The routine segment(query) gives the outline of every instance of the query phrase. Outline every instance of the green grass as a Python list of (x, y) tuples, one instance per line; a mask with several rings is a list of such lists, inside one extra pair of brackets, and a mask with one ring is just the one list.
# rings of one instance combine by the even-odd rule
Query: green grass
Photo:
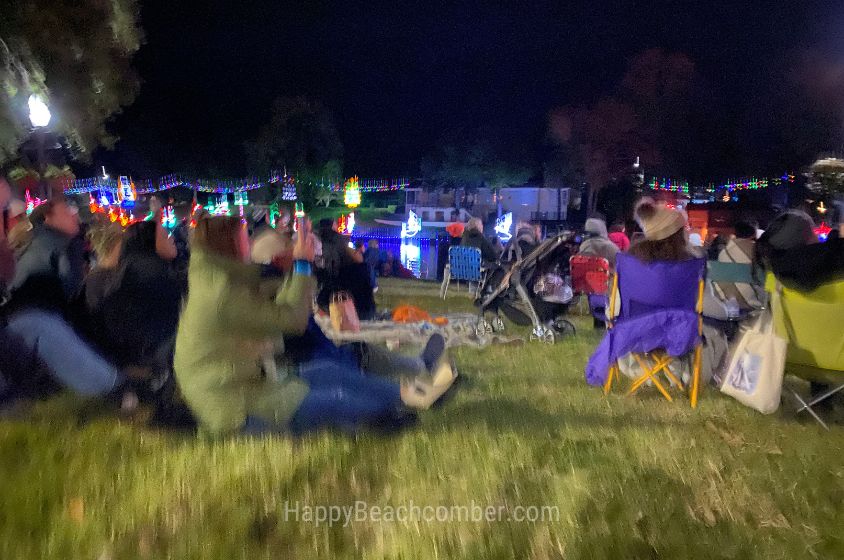
[[(551, 346), (538, 344), (458, 350), (454, 354), (465, 382), (443, 406), (424, 413), (417, 427), (396, 435), (319, 433), (305, 438), (271, 437), (210, 442), (187, 434), (156, 431), (66, 396), (36, 405), (20, 418), (0, 420), (0, 559), (35, 558), (129, 559), (134, 558), (532, 558), (844, 558), (844, 469), (841, 458), (842, 427), (834, 426), (828, 434), (812, 423), (797, 420), (789, 408), (766, 418), (707, 388), (695, 412), (680, 398), (671, 404), (646, 391), (633, 399), (615, 394), (606, 399), (583, 381), (583, 365), (599, 338), (585, 318), (575, 318), (580, 334)], [(376, 506), (429, 505), (555, 506), (560, 518), (550, 522), (354, 522), (347, 527), (284, 521), (284, 501), (314, 505), (353, 505), (357, 499)], [(447, 302), (438, 301), (433, 284), (385, 282), (379, 296), (381, 304), (413, 303), (434, 311), (471, 309), (464, 291), (455, 290)]]

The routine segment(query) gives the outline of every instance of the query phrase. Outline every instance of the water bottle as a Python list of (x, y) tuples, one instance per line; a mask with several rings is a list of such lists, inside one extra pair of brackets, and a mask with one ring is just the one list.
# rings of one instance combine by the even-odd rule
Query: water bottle
[(738, 318), (740, 314), (740, 307), (737, 301), (733, 296), (725, 302), (726, 312), (728, 320), (734, 320)]

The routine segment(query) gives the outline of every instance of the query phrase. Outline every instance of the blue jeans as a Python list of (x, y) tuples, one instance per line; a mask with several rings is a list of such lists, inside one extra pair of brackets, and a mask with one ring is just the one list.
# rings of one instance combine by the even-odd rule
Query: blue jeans
[(117, 388), (123, 380), (120, 371), (97, 353), (82, 339), (64, 319), (57, 314), (35, 309), (26, 309), (12, 315), (2, 333), (3, 352), (2, 363), (9, 372), (16, 370), (21, 377), (30, 378), (46, 371), (50, 376), (76, 393), (87, 396), (105, 394)]
[(388, 416), (395, 411), (401, 403), (400, 386), (396, 383), (375, 377), (366, 376), (360, 369), (345, 362), (334, 359), (316, 359), (300, 364), (300, 377), (310, 385), (310, 391), (294, 414), (288, 426), (275, 426), (258, 417), (249, 417), (244, 428), (245, 433), (257, 433), (282, 431), (287, 428), (298, 433), (329, 426), (352, 429)]

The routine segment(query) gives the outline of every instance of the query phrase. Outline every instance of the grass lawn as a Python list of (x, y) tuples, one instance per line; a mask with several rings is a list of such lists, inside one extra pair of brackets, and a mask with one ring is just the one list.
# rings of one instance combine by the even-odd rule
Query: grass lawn
[[(583, 382), (583, 365), (600, 338), (585, 318), (577, 317), (578, 335), (549, 346), (536, 343), (454, 352), (464, 383), (447, 403), (423, 414), (418, 425), (397, 435), (321, 433), (300, 439), (272, 437), (209, 442), (188, 434), (151, 430), (142, 423), (92, 411), (92, 406), (64, 395), (35, 406), (20, 418), (0, 420), (0, 559), (263, 558), (531, 558), (844, 558), (844, 467), (840, 424), (827, 433), (813, 423), (797, 420), (789, 408), (767, 418), (707, 388), (694, 412), (683, 398), (670, 403), (647, 391), (632, 399), (615, 394), (606, 399)], [(539, 510), (519, 510), (518, 506), (550, 506), (551, 521), (519, 522), (504, 515), (500, 521), (354, 521), (346, 527), (305, 521), (305, 506), (354, 506), (357, 500), (372, 506), (502, 506), (513, 516), (541, 515)], [(465, 291), (455, 290), (447, 302), (438, 301), (435, 284), (385, 281), (378, 297), (383, 306), (407, 301), (434, 311), (471, 309)], [(291, 509), (298, 502), (300, 519), (285, 513), (285, 502)]]

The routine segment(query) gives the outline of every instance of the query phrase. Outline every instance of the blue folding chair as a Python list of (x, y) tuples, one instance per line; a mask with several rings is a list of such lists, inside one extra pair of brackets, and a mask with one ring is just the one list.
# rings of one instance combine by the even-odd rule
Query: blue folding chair
[(485, 270), (482, 266), (481, 253), (480, 249), (475, 247), (461, 246), (453, 246), (449, 248), (449, 260), (445, 268), (443, 280), (441, 287), (441, 295), (444, 300), (446, 298), (448, 287), (452, 279), (459, 281), (462, 280), (469, 282), (470, 291), (472, 282), (477, 283), (478, 287), (481, 284)]

